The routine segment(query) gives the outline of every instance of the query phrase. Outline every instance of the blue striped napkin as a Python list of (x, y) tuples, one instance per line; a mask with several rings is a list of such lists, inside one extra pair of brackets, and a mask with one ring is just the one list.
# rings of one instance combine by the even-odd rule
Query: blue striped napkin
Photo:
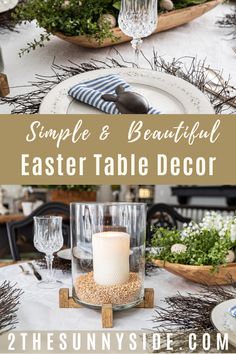
[[(120, 113), (117, 108), (114, 102), (109, 102), (105, 101), (100, 97), (104, 94), (115, 94), (115, 90), (117, 86), (121, 85), (127, 90), (131, 90), (131, 86), (124, 80), (118, 75), (114, 74), (115, 75), (109, 75), (101, 77), (78, 84), (74, 86), (69, 90), (68, 94), (77, 100), (92, 106), (106, 113), (111, 114), (118, 114)], [(158, 114), (161, 112), (154, 108), (150, 108), (147, 114)]]

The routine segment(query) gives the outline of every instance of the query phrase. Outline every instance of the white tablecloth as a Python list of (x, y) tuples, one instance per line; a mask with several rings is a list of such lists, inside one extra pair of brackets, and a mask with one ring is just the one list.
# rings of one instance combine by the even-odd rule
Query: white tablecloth
[[(230, 30), (219, 28), (215, 21), (230, 11), (232, 5), (227, 4), (223, 4), (199, 18), (187, 24), (172, 30), (153, 35), (145, 40), (143, 44), (143, 51), (148, 58), (152, 57), (153, 46), (157, 50), (159, 55), (169, 60), (183, 56), (196, 56), (202, 60), (206, 58), (207, 62), (215, 69), (224, 69), (225, 77), (232, 76), (233, 82), (236, 85), (236, 72), (235, 68), (236, 56), (232, 49), (236, 43), (227, 36)], [(50, 67), (55, 56), (57, 64), (67, 64), (69, 60), (77, 63), (89, 61), (91, 58), (101, 60), (105, 60), (109, 56), (119, 59), (112, 47), (101, 49), (88, 49), (79, 47), (61, 40), (55, 37), (42, 48), (32, 51), (19, 59), (18, 53), (21, 48), (25, 48), (27, 43), (40, 35), (41, 31), (33, 24), (29, 24), (20, 26), (20, 33), (7, 32), (0, 35), (0, 42), (5, 60), (5, 71), (8, 75), (10, 86), (17, 88), (11, 90), (12, 95), (22, 93), (30, 89), (19, 87), (35, 79), (35, 74), (47, 75), (52, 73)], [(133, 61), (134, 55), (129, 43), (115, 46), (125, 59)], [(10, 108), (6, 106), (0, 106), (0, 113), (10, 113)], [(142, 66), (148, 67), (147, 62), (141, 62)]]
[[(8, 280), (17, 285), (24, 293), (21, 298), (21, 303), (19, 308), (18, 317), (19, 322), (16, 329), (20, 331), (25, 330), (37, 331), (44, 330), (50, 331), (51, 330), (78, 330), (101, 330), (101, 315), (99, 311), (87, 308), (71, 309), (60, 309), (58, 303), (58, 289), (48, 290), (38, 288), (38, 280), (32, 275), (24, 275), (21, 270), (17, 265), (0, 268), (0, 285), (4, 280)], [(198, 292), (200, 287), (198, 285), (171, 274), (164, 270), (158, 270), (150, 276), (146, 277), (145, 287), (153, 287), (155, 292), (155, 305), (160, 305), (164, 306), (163, 299), (168, 296), (176, 295), (178, 290), (184, 294), (187, 292)], [(114, 318), (114, 330), (118, 331), (123, 330), (133, 330), (152, 329), (153, 323), (151, 320), (154, 313), (154, 309), (140, 309), (134, 308), (126, 311), (120, 311), (115, 313)], [(71, 288), (72, 282), (69, 275), (64, 275), (58, 270), (57, 277), (64, 282), (62, 286)], [(28, 265), (23, 265), (26, 269)]]

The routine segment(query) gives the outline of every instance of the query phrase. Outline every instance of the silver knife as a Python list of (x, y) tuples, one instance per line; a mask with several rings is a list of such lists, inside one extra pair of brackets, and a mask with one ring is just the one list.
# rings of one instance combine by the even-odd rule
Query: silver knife
[(35, 267), (32, 263), (28, 262), (27, 264), (32, 268), (34, 276), (40, 281), (42, 280), (42, 277), (38, 272)]

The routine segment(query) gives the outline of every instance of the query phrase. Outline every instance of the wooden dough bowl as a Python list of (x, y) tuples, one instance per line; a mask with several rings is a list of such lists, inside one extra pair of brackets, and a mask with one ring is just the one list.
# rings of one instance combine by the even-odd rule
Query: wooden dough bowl
[[(191, 21), (201, 16), (215, 7), (224, 0), (213, 0), (202, 4), (193, 6), (182, 9), (171, 11), (160, 15), (157, 28), (154, 33), (165, 31), (172, 28), (182, 25)], [(106, 39), (101, 43), (97, 41), (86, 36), (67, 36), (59, 32), (55, 33), (56, 36), (62, 39), (71, 43), (76, 44), (83, 47), (94, 48), (98, 48), (110, 46), (125, 42), (130, 41), (130, 37), (124, 35), (118, 27), (117, 27), (112, 30), (117, 40), (112, 42), (110, 38)]]
[(153, 260), (153, 263), (158, 266), (165, 269), (170, 272), (174, 274), (182, 277), (197, 283), (200, 283), (206, 285), (225, 285), (229, 284), (233, 281), (236, 281), (236, 263), (230, 263), (225, 266), (220, 266), (218, 271), (212, 272), (212, 266), (202, 266), (188, 265), (173, 263), (165, 262), (161, 260)]

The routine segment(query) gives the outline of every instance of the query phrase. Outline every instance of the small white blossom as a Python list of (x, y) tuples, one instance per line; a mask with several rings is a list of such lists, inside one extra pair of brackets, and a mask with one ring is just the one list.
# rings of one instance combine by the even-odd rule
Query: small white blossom
[(232, 242), (235, 242), (236, 240), (236, 224), (232, 224), (230, 230), (230, 237)]
[(204, 217), (200, 223), (198, 224), (194, 222), (190, 222), (188, 225), (184, 224), (184, 227), (181, 233), (182, 240), (183, 239), (190, 236), (194, 234), (194, 235), (198, 234), (202, 231), (206, 230), (210, 231), (214, 231), (218, 232), (220, 237), (223, 238), (227, 236), (225, 235), (230, 235), (231, 241), (234, 242), (236, 241), (236, 216), (219, 213), (213, 211), (211, 212), (206, 212)]

